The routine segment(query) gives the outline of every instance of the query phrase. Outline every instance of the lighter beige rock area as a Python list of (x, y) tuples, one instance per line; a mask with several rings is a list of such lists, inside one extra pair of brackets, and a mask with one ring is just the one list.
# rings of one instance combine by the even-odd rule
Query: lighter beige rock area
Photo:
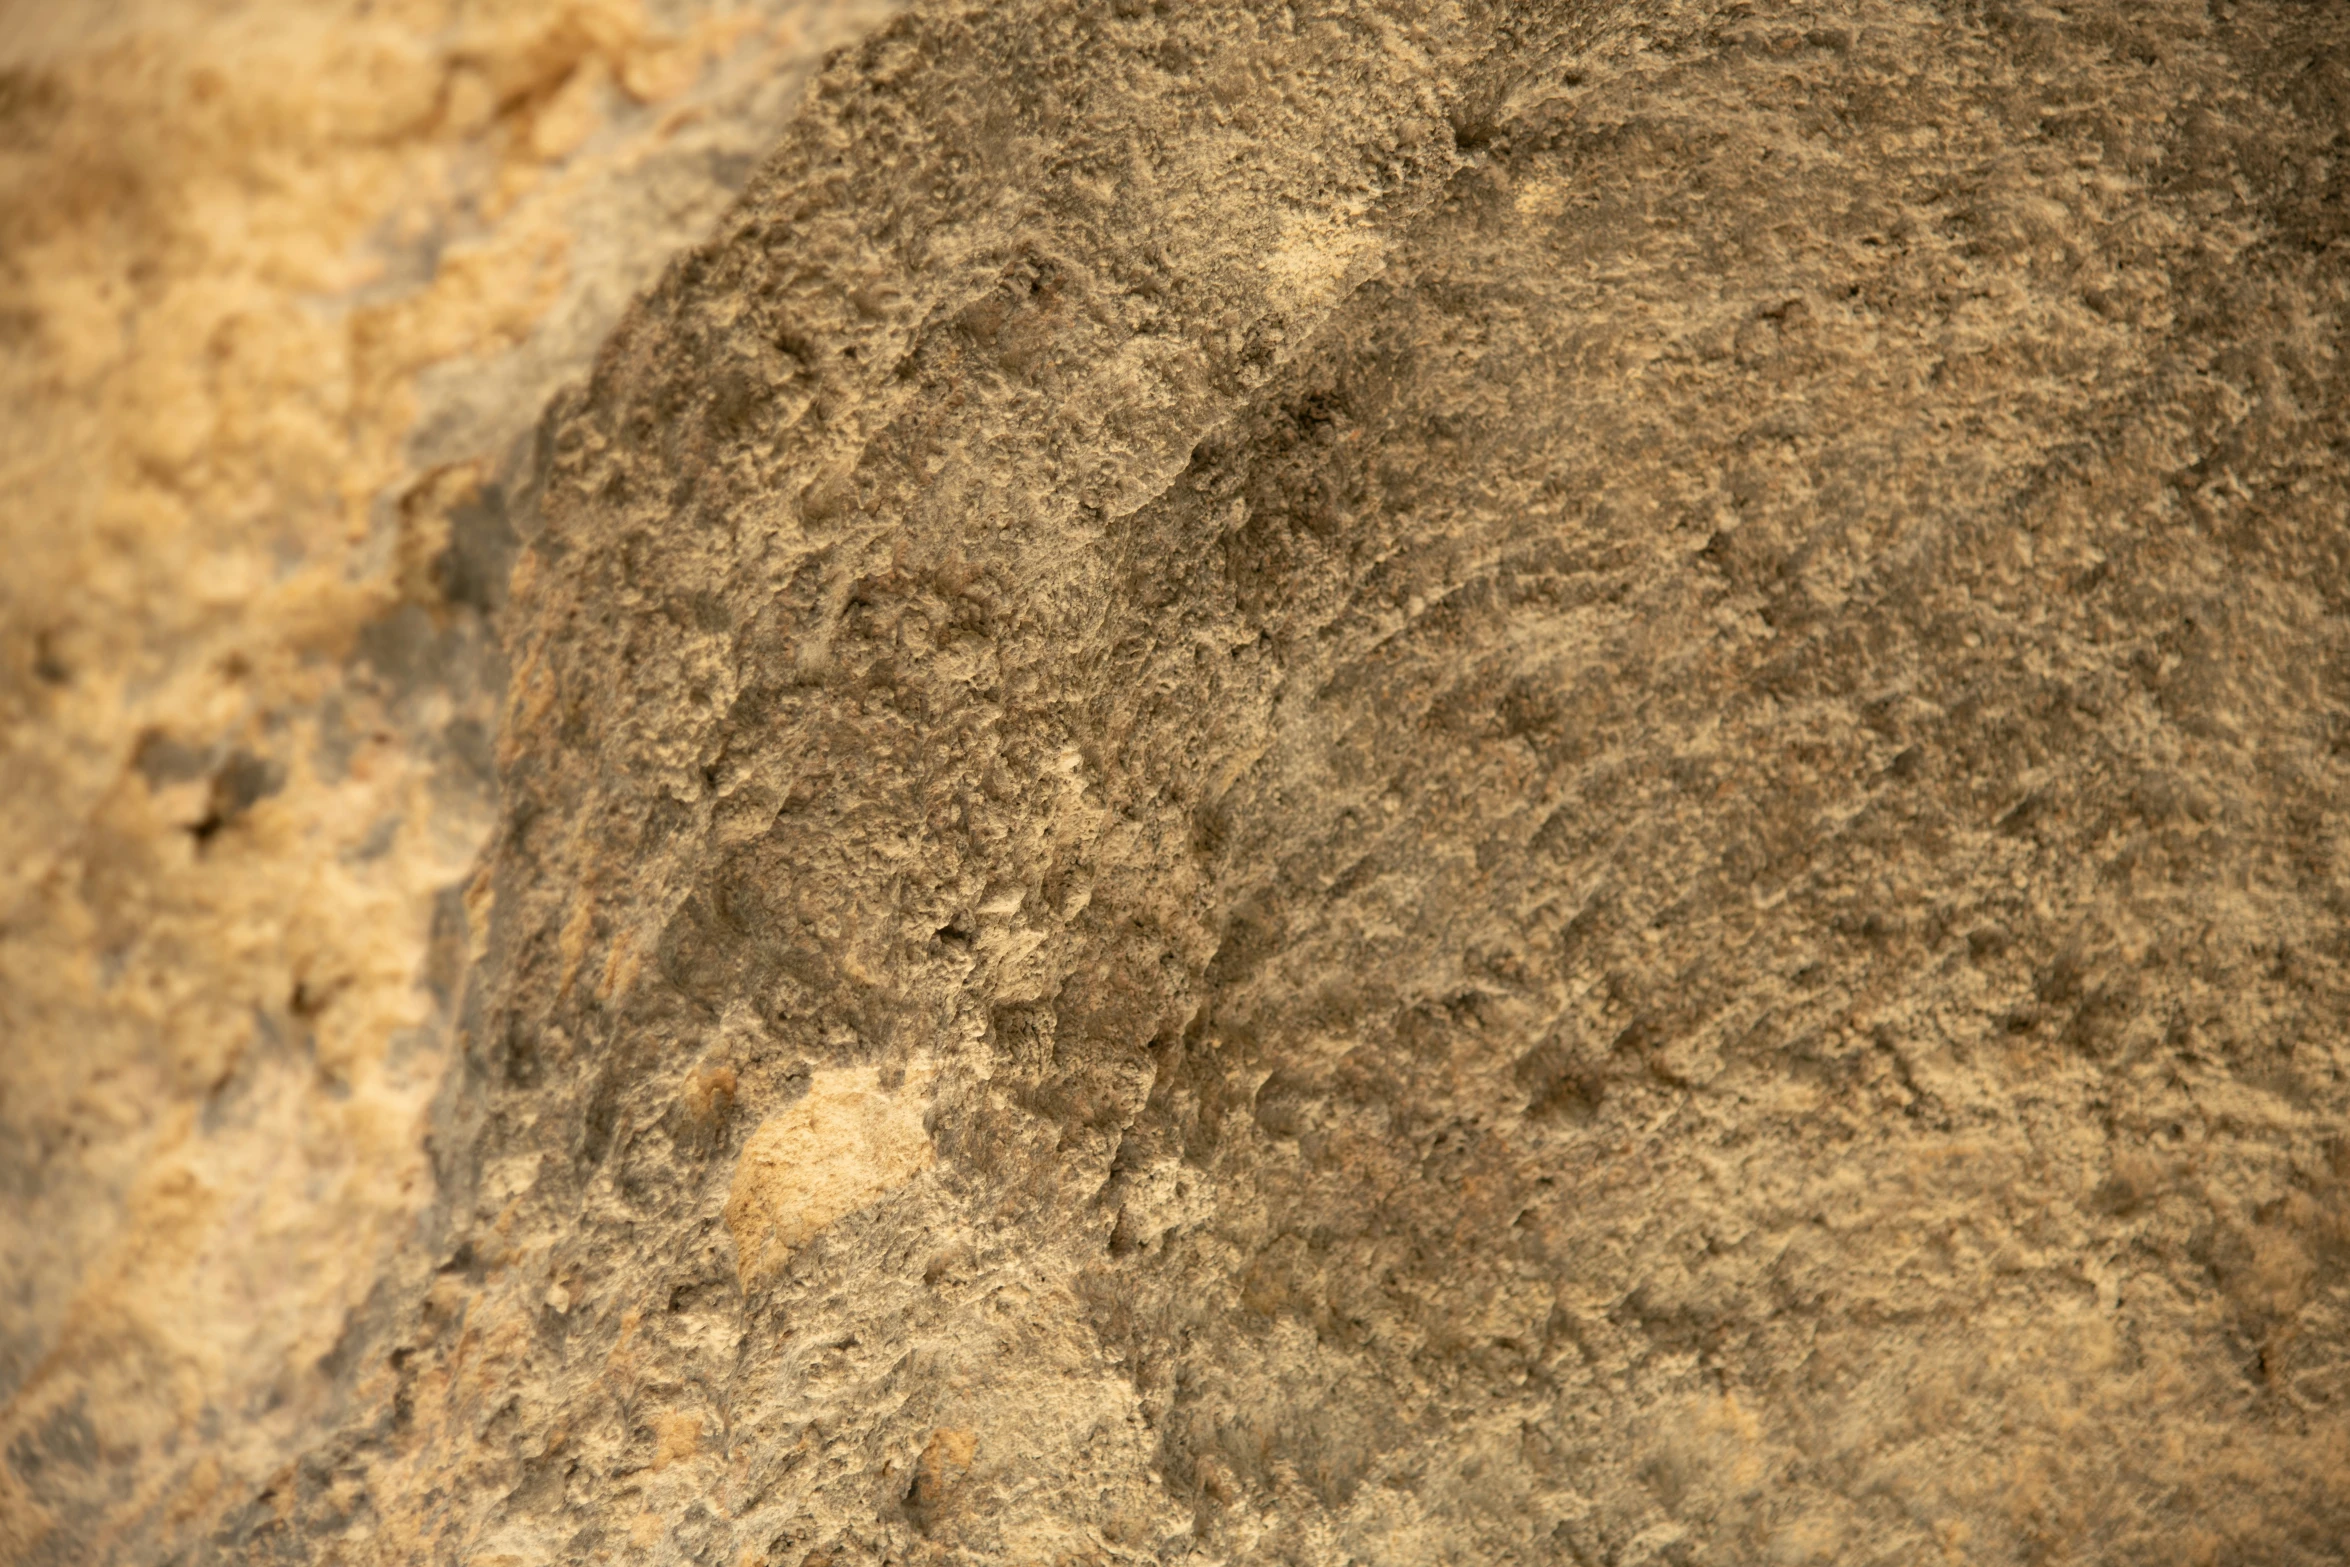
[(936, 1071), (903, 1072), (896, 1083), (884, 1085), (878, 1067), (847, 1067), (816, 1072), (804, 1098), (760, 1124), (745, 1142), (723, 1211), (736, 1247), (738, 1274), (746, 1289), (768, 1278), (799, 1248), (839, 1219), (872, 1205), (934, 1163), (934, 1151), (923, 1121), (927, 1088)]

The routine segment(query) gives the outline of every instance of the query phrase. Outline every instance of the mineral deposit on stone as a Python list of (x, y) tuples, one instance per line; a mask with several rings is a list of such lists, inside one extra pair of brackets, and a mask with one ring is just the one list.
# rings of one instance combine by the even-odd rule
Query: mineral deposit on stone
[(2277, 1564), (2350, 1563), (2350, 6), (2304, 0), (159, 0), (0, 5), (0, 1559), (41, 1567), (1092, 1564)]

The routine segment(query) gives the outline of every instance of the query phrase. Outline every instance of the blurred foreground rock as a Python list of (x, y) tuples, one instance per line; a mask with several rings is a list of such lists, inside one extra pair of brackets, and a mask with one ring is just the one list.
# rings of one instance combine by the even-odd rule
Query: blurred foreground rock
[[(0, 1154), (0, 1548), (35, 1562), (1883, 1562), (2340, 1563), (2350, 1531), (2350, 485), (2350, 12), (2310, 3), (1003, 4), (851, 12), (391, 11), (26, 31), (0, 97), (9, 574)], [(814, 49), (856, 31), (788, 119)]]

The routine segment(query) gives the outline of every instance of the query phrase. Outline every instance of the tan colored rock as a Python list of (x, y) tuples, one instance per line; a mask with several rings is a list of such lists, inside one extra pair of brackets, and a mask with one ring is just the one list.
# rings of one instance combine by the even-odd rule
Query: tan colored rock
[(465, 885), (494, 820), (495, 614), (512, 548), (513, 454), (556, 385), (580, 372), (630, 294), (713, 217), (756, 162), (820, 50), (886, 14), (886, 6), (671, 7), (657, 17), (632, 4), (10, 5), (0, 16), (0, 686), (0, 1153), (0, 1452), (0, 1557), (187, 1535), (251, 1494), (338, 1407), (336, 1351), (428, 1226), (436, 1180), (426, 1144), (469, 944)]
[[(304, 850), (320, 787), (255, 739), (193, 767), (70, 691), (10, 733), (61, 780), (85, 753), (118, 842), (237, 848), (248, 890), (290, 873), (463, 882), (395, 1105), (383, 1023), (351, 1028), (348, 1102), (290, 1065), (252, 1091), (253, 1120), (206, 1130), (208, 1078), (107, 1075), (103, 956), (221, 1031), (251, 988), (204, 943), (120, 949), (165, 874), (70, 845), (8, 928), (14, 1059), (0, 1116), (88, 1151), (17, 1159), (31, 1375), (0, 1432), (14, 1546), (47, 1561), (707, 1562), (2339, 1563), (2350, 1532), (2350, 861), (2350, 431), (2349, 16), (2293, 1), (1941, 5), (1882, 0), (1237, 5), (918, 4), (831, 62), (755, 177), (600, 342), (591, 371), (512, 454), (463, 431), (525, 429), (562, 374), (496, 325), (535, 284), (528, 245), (431, 344), (405, 453), (354, 581), (482, 634), (442, 581), (493, 582), (496, 793), (426, 794), (379, 860)], [(530, 167), (600, 145), (580, 106), (670, 82), (680, 47), (565, 11), (562, 85), (520, 51), (450, 69), (453, 124), (538, 83), (500, 142)], [(212, 923), (326, 955), (384, 944), (400, 905), (329, 900)], [(464, 556), (495, 494), (518, 551)], [(419, 947), (391, 945), (374, 992), (401, 999)], [(325, 995), (252, 958), (295, 1016)], [(329, 658), (314, 703), (361, 685)], [(647, 185), (579, 186), (580, 212)], [(151, 666), (190, 681), (192, 641)]]
[(735, 1244), (738, 1276), (745, 1289), (765, 1283), (790, 1256), (837, 1220), (867, 1207), (932, 1164), (933, 1151), (924, 1122), (930, 1075), (899, 1070), (887, 1086), (878, 1067), (844, 1067), (813, 1073), (804, 1096), (751, 1132), (738, 1157), (723, 1213)]

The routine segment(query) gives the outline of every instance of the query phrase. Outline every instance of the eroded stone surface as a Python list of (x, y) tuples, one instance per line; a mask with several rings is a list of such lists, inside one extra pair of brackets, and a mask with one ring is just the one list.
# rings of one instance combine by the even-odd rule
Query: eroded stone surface
[(464, 886), (494, 822), (493, 741), (502, 676), (491, 624), (529, 507), (527, 434), (552, 387), (582, 370), (632, 292), (715, 217), (773, 138), (821, 49), (887, 15), (887, 7), (582, 3), (0, 5), (0, 732), (0, 1295), (0, 1558), (157, 1560), (247, 1503), (345, 1407), (359, 1322), (402, 1297), (437, 1221), (426, 1134), (448, 1076), (448, 1027), (470, 948)]
[[(383, 1266), (340, 1404), (277, 1483), (209, 1535), (220, 1558), (379, 1561), (2336, 1562), (2350, 1529), (2350, 1203), (2341, 842), (2350, 720), (2350, 387), (2344, 365), (2350, 19), (2301, 3), (1061, 6), (915, 7), (832, 67), (742, 203), (635, 308), (549, 424), (509, 612), (499, 831), (478, 891), (431, 1205), (436, 1250)], [(108, 1440), (58, 1414), (57, 1452)]]

